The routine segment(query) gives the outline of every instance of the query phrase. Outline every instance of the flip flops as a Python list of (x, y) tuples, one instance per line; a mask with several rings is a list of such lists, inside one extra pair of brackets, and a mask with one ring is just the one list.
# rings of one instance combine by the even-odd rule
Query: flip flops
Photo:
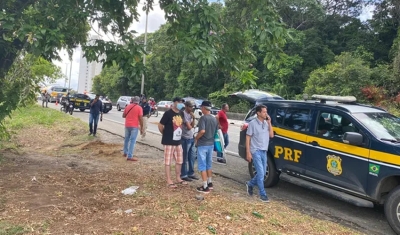
[(176, 183), (182, 185), (187, 185), (189, 184), (185, 181), (183, 180), (179, 182)]
[(177, 186), (173, 183), (169, 184), (166, 186), (169, 188), (177, 188)]

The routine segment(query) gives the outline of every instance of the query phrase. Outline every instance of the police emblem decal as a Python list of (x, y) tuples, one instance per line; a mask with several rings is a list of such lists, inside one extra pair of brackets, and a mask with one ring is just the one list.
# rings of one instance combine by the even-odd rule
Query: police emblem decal
[(327, 168), (328, 172), (329, 172), (335, 176), (341, 175), (342, 173), (342, 168), (341, 164), (342, 160), (339, 156), (332, 155), (328, 155), (327, 158)]

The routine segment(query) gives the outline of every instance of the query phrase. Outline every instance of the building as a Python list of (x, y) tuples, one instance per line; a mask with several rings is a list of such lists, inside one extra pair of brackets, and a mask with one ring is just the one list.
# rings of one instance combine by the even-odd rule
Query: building
[[(97, 75), (101, 73), (102, 69), (102, 63), (99, 63), (95, 61), (87, 63), (89, 62), (83, 56), (84, 53), (81, 49), (81, 54), (79, 71), (78, 84), (78, 93), (92, 92), (93, 78)], [(100, 37), (96, 35), (92, 35), (89, 39), (89, 44), (93, 43), (93, 41), (91, 40), (101, 39)]]

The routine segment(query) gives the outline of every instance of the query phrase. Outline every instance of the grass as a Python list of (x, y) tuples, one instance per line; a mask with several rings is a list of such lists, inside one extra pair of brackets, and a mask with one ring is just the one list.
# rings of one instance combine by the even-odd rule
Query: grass
[(24, 228), (24, 227), (17, 225), (13, 225), (3, 222), (0, 221), (0, 235), (15, 235), (24, 234), (26, 232)]

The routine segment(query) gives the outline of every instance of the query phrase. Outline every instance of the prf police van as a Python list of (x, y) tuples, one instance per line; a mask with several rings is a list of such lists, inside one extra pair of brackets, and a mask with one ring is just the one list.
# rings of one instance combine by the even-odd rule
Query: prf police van
[[(264, 181), (265, 187), (272, 187), (278, 183), (281, 177), (305, 187), (321, 190), (337, 198), (359, 206), (372, 207), (376, 204), (384, 205), (385, 217), (396, 234), (400, 234), (400, 119), (380, 108), (356, 103), (356, 97), (351, 97), (313, 95), (311, 100), (296, 101), (285, 100), (281, 97), (256, 90), (248, 91), (235, 93), (234, 95), (255, 103), (266, 105), (274, 127), (275, 137), (271, 139), (267, 155), (268, 164)], [(256, 117), (255, 107), (249, 111), (240, 132), (239, 155), (246, 160), (245, 138), (248, 122)], [(249, 172), (252, 177), (256, 174), (253, 164), (249, 163)]]

